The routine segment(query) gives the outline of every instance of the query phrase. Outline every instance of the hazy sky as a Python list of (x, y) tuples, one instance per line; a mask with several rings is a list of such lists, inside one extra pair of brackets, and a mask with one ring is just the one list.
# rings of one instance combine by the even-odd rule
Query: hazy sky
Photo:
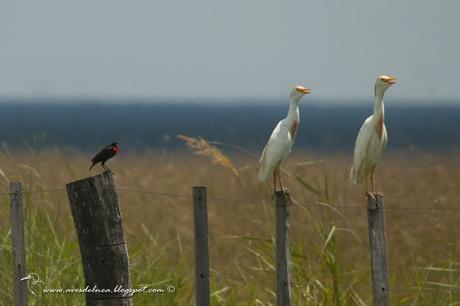
[(196, 98), (201, 97), (223, 99), (243, 97), (263, 99), (287, 97), (290, 84), (298, 83), (312, 88), (316, 98), (334, 98), (338, 101), (372, 97), (373, 81), (378, 74), (394, 74), (401, 80), (391, 91), (392, 97), (436, 102), (446, 99), (460, 99), (460, 1), (396, 0), (372, 1), (366, 0), (284, 1), (264, 0), (198, 0), (190, 1), (160, 0), (130, 1), (125, 0), (33, 1), (0, 1), (0, 96), (89, 97)]

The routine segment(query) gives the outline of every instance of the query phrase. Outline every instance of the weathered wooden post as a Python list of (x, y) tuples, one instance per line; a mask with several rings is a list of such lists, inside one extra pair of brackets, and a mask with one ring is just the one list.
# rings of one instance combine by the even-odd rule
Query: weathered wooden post
[(290, 275), (289, 269), (290, 263), (290, 241), (289, 236), (290, 230), (289, 211), (292, 204), (290, 196), (288, 192), (278, 191), (276, 193), (276, 294), (277, 306), (287, 306), (291, 305), (291, 298)]
[(194, 231), (195, 235), (195, 283), (196, 305), (199, 306), (210, 306), (209, 264), (208, 235), (207, 195), (207, 188), (202, 186), (194, 186), (193, 190)]
[(368, 205), (368, 222), (369, 238), (371, 254), (371, 266), (373, 290), (373, 298), (374, 306), (388, 306), (390, 298), (389, 296), (387, 256), (384, 217), (384, 201), (383, 196), (379, 194), (375, 194), (374, 197), (369, 196), (367, 197)]
[[(132, 306), (132, 294), (126, 294), (127, 290), (132, 289), (129, 267), (128, 255), (122, 223), (122, 217), (119, 209), (117, 189), (113, 175), (106, 171), (99, 175), (70, 183), (66, 186), (72, 214), (78, 236), (85, 280), (85, 287), (90, 289), (86, 294), (86, 306), (107, 306), (111, 305)], [(107, 292), (108, 288), (112, 292)]]
[(24, 306), (28, 305), (27, 295), (28, 285), (27, 281), (19, 281), (26, 276), (25, 253), (24, 230), (24, 218), (23, 199), (22, 182), (10, 182), (10, 194), (11, 216), (11, 229), (13, 264), (13, 284), (14, 306)]

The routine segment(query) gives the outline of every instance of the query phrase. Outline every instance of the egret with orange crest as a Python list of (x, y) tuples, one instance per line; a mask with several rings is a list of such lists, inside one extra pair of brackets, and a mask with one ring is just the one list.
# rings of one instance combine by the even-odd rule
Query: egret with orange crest
[(262, 153), (259, 163), (259, 168), (257, 178), (259, 182), (266, 182), (269, 176), (273, 175), (274, 184), (273, 189), (275, 194), (277, 190), (277, 179), (283, 193), (285, 189), (281, 180), (280, 169), (281, 162), (286, 159), (292, 148), (300, 121), (299, 112), (299, 104), (302, 97), (306, 94), (310, 94), (311, 90), (302, 86), (298, 85), (294, 86), (290, 94), (290, 104), (287, 116), (279, 122), (273, 131)]

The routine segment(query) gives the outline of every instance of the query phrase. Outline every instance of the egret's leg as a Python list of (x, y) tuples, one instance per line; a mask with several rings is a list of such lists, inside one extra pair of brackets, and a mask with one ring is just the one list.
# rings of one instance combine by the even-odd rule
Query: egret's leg
[(279, 168), (278, 166), (275, 170), (275, 175), (277, 178), (277, 180), (281, 189), (282, 189), (282, 184), (280, 178), (279, 172)]
[(373, 192), (369, 192), (368, 183), (368, 176), (366, 176), (365, 181), (365, 193), (367, 198), (370, 198), (375, 199)]
[(366, 193), (368, 197), (370, 197), (375, 200), (376, 199), (375, 194), (376, 194), (375, 187), (375, 176), (374, 174), (375, 166), (371, 168), (369, 174), (371, 186), (370, 186), (372, 191), (368, 193), (367, 178), (366, 176)]
[(371, 174), (371, 178), (372, 192), (375, 193), (376, 193), (375, 188), (375, 177), (374, 173)]
[(285, 188), (283, 184), (281, 179), (280, 168), (278, 168), (278, 178), (280, 183), (281, 189), (284, 193), (285, 192)]
[(280, 183), (281, 191), (284, 191), (283, 181), (281, 181), (281, 172), (279, 168), (278, 171), (278, 180)]
[(365, 193), (368, 194), (369, 193), (368, 188), (368, 178), (366, 175), (365, 180)]
[(370, 172), (371, 182), (372, 192), (375, 193), (376, 193), (375, 184), (375, 167), (372, 167), (372, 168)]

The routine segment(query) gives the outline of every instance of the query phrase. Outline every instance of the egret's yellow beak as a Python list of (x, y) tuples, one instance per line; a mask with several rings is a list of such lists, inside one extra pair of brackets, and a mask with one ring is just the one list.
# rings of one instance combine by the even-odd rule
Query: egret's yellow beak
[(303, 87), (300, 87), (300, 86), (296, 88), (296, 91), (300, 93), (306, 94), (310, 94), (311, 93), (311, 89)]
[(389, 84), (395, 84), (397, 79), (397, 78), (392, 76), (388, 76), (388, 77), (384, 79), (384, 83), (385, 82)]

